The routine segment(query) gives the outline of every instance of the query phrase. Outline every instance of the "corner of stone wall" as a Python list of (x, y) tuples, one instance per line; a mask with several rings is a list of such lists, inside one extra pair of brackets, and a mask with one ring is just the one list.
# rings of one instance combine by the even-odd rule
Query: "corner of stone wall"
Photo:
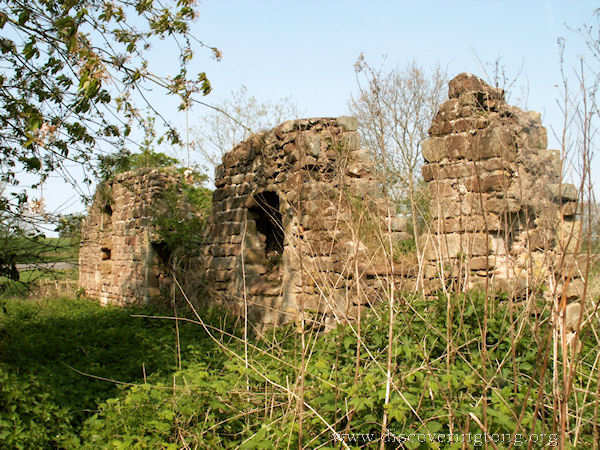
[[(382, 221), (387, 213), (380, 183), (368, 150), (361, 148), (357, 120), (352, 117), (303, 119), (287, 121), (269, 131), (252, 136), (224, 156), (222, 165), (216, 168), (210, 243), (205, 250), (206, 275), (215, 295), (225, 305), (243, 314), (247, 309), (252, 322), (258, 324), (274, 324), (296, 320), (301, 314), (333, 323), (356, 315), (356, 311), (368, 302), (367, 285), (386, 284), (376, 278), (390, 273), (390, 268), (375, 259), (369, 239), (375, 241), (377, 237), (364, 231), (371, 227), (372, 233), (386, 231), (390, 227)], [(391, 229), (395, 238), (406, 236), (405, 220), (391, 219)], [(354, 279), (358, 274), (360, 280), (361, 288)], [(361, 231), (356, 226), (357, 219), (362, 225)]]
[[(561, 163), (558, 151), (547, 149), (547, 133), (541, 122), (540, 114), (521, 110), (505, 103), (503, 90), (493, 88), (472, 74), (460, 74), (449, 83), (449, 100), (442, 104), (429, 130), (430, 137), (421, 145), (425, 163), (421, 169), (431, 197), (431, 221), (428, 233), (422, 238), (425, 243), (426, 276), (459, 290), (487, 286), (518, 296), (539, 286), (551, 273), (557, 275), (557, 261), (563, 253), (570, 259), (577, 259), (572, 244), (577, 241), (577, 193), (574, 186), (561, 183)], [(574, 230), (576, 235), (567, 246)]]
[(160, 299), (166, 278), (166, 271), (151, 244), (156, 238), (151, 219), (159, 205), (162, 193), (179, 180), (176, 172), (168, 168), (145, 168), (118, 174), (98, 186), (91, 206), (83, 223), (79, 257), (79, 287), (83, 289), (88, 297), (97, 299), (103, 304), (115, 304), (120, 305), (146, 303)]

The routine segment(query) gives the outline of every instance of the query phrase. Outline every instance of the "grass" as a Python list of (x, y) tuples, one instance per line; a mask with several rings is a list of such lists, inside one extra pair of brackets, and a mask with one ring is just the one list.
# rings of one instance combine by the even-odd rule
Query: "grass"
[[(132, 308), (102, 307), (92, 301), (85, 299), (54, 298), (41, 300), (0, 299), (0, 373), (5, 375), (0, 392), (0, 430), (9, 425), (12, 431), (9, 437), (0, 433), (1, 448), (16, 447), (18, 442), (27, 444), (22, 448), (69, 447), (73, 445), (84, 421), (95, 412), (98, 404), (119, 394), (118, 383), (141, 383), (172, 372), (177, 369), (176, 344), (173, 321), (135, 318), (131, 315), (157, 312), (148, 309)], [(198, 326), (182, 323), (180, 329), (183, 360), (187, 358), (187, 344), (194, 343), (210, 356), (213, 346)], [(36, 437), (35, 424), (42, 424), (49, 434), (59, 428), (62, 438), (55, 440), (52, 436)], [(57, 423), (47, 423), (47, 417), (55, 417), (56, 422), (69, 420), (67, 428)], [(18, 429), (22, 431), (20, 442)]]
[[(557, 426), (548, 334), (552, 332), (548, 308), (542, 308), (535, 318), (523, 306), (486, 298), (480, 293), (431, 299), (397, 294), (392, 329), (388, 328), (389, 306), (381, 305), (364, 314), (359, 346), (355, 329), (346, 323), (325, 334), (306, 328), (303, 342), (293, 326), (283, 326), (269, 332), (260, 340), (252, 339), (245, 345), (240, 331), (224, 322), (222, 313), (206, 310), (199, 311), (208, 328), (197, 323), (179, 322), (181, 358), (179, 366), (174, 321), (132, 316), (170, 313), (153, 309), (102, 307), (86, 299), (0, 300), (0, 443), (2, 448), (247, 448), (297, 448), (299, 437), (299, 414), (303, 414), (304, 447), (309, 448), (340, 448), (334, 431), (373, 440), (346, 444), (376, 449), (383, 415), (388, 413), (388, 431), (400, 441), (411, 434), (472, 435), (468, 448), (483, 444), (481, 424), (484, 420), (490, 435), (521, 437), (517, 447), (527, 444), (527, 436), (538, 436), (535, 446), (557, 444)], [(592, 448), (597, 426), (598, 339), (595, 324), (582, 333), (582, 347), (569, 401), (570, 418), (568, 439), (580, 448)], [(298, 380), (303, 376), (303, 413), (298, 410)], [(422, 446), (415, 440), (402, 442), (408, 448), (438, 448)], [(392, 385), (388, 393), (386, 363), (389, 356)], [(444, 443), (439, 448), (461, 448), (461, 443)]]

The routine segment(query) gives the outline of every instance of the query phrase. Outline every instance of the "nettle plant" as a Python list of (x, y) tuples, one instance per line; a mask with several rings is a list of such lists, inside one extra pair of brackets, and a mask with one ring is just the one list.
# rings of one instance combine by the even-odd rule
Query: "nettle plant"
[[(234, 331), (220, 332), (218, 327), (211, 327), (212, 342), (222, 350), (209, 357), (193, 342), (187, 350), (193, 361), (183, 370), (152, 385), (138, 386), (127, 390), (123, 396), (100, 405), (97, 414), (85, 424), (82, 436), (86, 449), (101, 445), (176, 448), (185, 445), (194, 448), (283, 448), (298, 441), (299, 433), (297, 402), (300, 394), (294, 380), (303, 376), (303, 430), (305, 448), (354, 448), (351, 442), (341, 447), (332, 430), (339, 434), (372, 436), (372, 446), (380, 435), (382, 415), (388, 414), (387, 430), (392, 438), (413, 433), (438, 433), (471, 436), (470, 446), (483, 446), (480, 417), (486, 412), (485, 427), (489, 435), (513, 436), (515, 446), (521, 446), (534, 433), (536, 437), (535, 446), (556, 446), (557, 438), (551, 403), (552, 381), (544, 367), (547, 350), (545, 343), (551, 327), (547, 308), (538, 318), (512, 312), (508, 302), (498, 304), (491, 310), (485, 311), (485, 295), (481, 292), (434, 299), (402, 296), (394, 307), (392, 330), (388, 328), (389, 310), (385, 305), (365, 315), (360, 340), (350, 324), (342, 324), (328, 333), (307, 333), (305, 337), (311, 354), (302, 362), (302, 345), (292, 326), (275, 329), (264, 340), (244, 346), (244, 340)], [(574, 382), (580, 388), (596, 376), (594, 341), (584, 344), (582, 357), (586, 363)], [(586, 408), (581, 414), (577, 443), (591, 448), (593, 440), (594, 408)], [(570, 401), (572, 408), (582, 408), (586, 395), (582, 388)], [(464, 448), (464, 442), (445, 441), (438, 446), (430, 441), (431, 448)], [(386, 360), (391, 349), (390, 375), (392, 382), (387, 393)], [(417, 439), (403, 442), (406, 448), (424, 448)], [(509, 441), (496, 442), (499, 447), (508, 447)], [(357, 345), (363, 351), (357, 356)], [(486, 333), (481, 335), (485, 321)]]

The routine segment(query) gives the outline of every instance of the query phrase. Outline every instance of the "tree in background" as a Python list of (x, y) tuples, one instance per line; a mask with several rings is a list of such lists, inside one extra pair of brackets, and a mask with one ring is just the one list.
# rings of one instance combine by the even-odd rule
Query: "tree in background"
[(377, 69), (366, 61), (362, 53), (355, 64), (355, 69), (358, 87), (358, 95), (350, 100), (350, 110), (359, 120), (359, 130), (362, 141), (371, 151), (388, 195), (396, 202), (400, 211), (411, 215), (417, 253), (419, 254), (418, 230), (419, 212), (419, 181), (421, 177), (419, 169), (422, 163), (420, 144), (428, 135), (428, 130), (434, 116), (446, 95), (447, 76), (439, 66), (428, 71), (412, 62), (403, 69), (392, 69), (385, 72), (383, 68)]
[(245, 85), (231, 93), (231, 98), (225, 101), (202, 121), (193, 131), (194, 143), (195, 147), (207, 161), (213, 166), (220, 164), (223, 155), (252, 134), (258, 131), (272, 128), (286, 120), (297, 118), (299, 114), (296, 106), (289, 97), (284, 97), (275, 102), (259, 102), (254, 96), (250, 96)]
[(79, 242), (80, 238), (81, 230), (81, 226), (84, 216), (81, 214), (73, 213), (75, 214), (67, 214), (60, 216), (58, 220), (58, 224), (55, 231), (59, 233), (59, 237), (73, 240)]
[(154, 118), (150, 116), (144, 120), (144, 138), (139, 148), (139, 152), (133, 152), (128, 149), (123, 148), (114, 153), (98, 156), (96, 171), (98, 181), (102, 182), (107, 180), (119, 173), (142, 168), (157, 168), (175, 166), (180, 164), (179, 160), (155, 149), (156, 138), (155, 123)]
[[(18, 277), (14, 264), (45, 262), (58, 255), (59, 240), (46, 239), (40, 231), (55, 219), (43, 210), (41, 200), (36, 210), (27, 196), (27, 188), (37, 188), (51, 173), (75, 184), (81, 180), (72, 179), (68, 166), (79, 165), (87, 175), (96, 173), (98, 157), (120, 150), (114, 158), (126, 161), (134, 166), (148, 163), (165, 165), (170, 162), (167, 156), (146, 152), (147, 142), (137, 143), (135, 129), (146, 130), (146, 138), (155, 138), (154, 117), (160, 124), (159, 138), (174, 144), (180, 142), (176, 130), (146, 97), (148, 90), (159, 88), (163, 93), (178, 96), (181, 110), (189, 107), (195, 94), (206, 95), (212, 88), (205, 73), (193, 74), (187, 70), (194, 55), (192, 43), (207, 48), (217, 60), (221, 55), (218, 49), (206, 46), (190, 33), (190, 24), (198, 14), (195, 0), (161, 1), (151, 0), (113, 1), (68, 0), (48, 1), (0, 0), (0, 182), (7, 186), (0, 194), (0, 214), (1, 219), (0, 272), (12, 278)], [(171, 73), (154, 71), (148, 57), (157, 41), (169, 41), (177, 53), (172, 64), (162, 66), (172, 69)], [(141, 147), (143, 155), (136, 158), (125, 148), (136, 149)], [(86, 181), (91, 183), (91, 176), (85, 175)]]
[[(15, 281), (19, 279), (19, 273), (16, 266), (18, 259), (18, 254), (15, 248), (13, 248), (13, 244), (15, 241), (15, 237), (13, 231), (10, 226), (4, 222), (0, 222), (0, 242), (2, 245), (2, 251), (0, 251), (0, 276)], [(1, 285), (0, 287), (0, 293), (1, 291)]]
[[(0, 25), (2, 36), (0, 43), (0, 180), (18, 186), (17, 173), (26, 172), (41, 182), (51, 173), (64, 170), (65, 162), (76, 162), (91, 170), (97, 155), (103, 151), (135, 145), (131, 131), (135, 124), (144, 130), (146, 125), (137, 104), (145, 104), (161, 122), (164, 129), (162, 135), (172, 143), (180, 142), (177, 132), (146, 98), (145, 93), (149, 88), (158, 86), (167, 94), (177, 95), (181, 100), (180, 109), (188, 108), (195, 93), (209, 94), (211, 87), (205, 73), (189, 74), (187, 67), (193, 56), (192, 41), (207, 48), (190, 33), (190, 22), (198, 15), (194, 0), (160, 2), (152, 0), (115, 1), (64, 0), (54, 1), (35, 0), (28, 2), (16, 0), (1, 0)], [(152, 72), (148, 59), (153, 43), (168, 38), (179, 52), (179, 63), (173, 74)], [(27, 200), (24, 190), (4, 199), (2, 206), (17, 216)], [(216, 58), (222, 56), (217, 48), (208, 47)]]
[(20, 273), (19, 264), (25, 264), (30, 266), (37, 265), (44, 262), (56, 261), (55, 256), (59, 254), (64, 250), (64, 246), (54, 240), (47, 240), (44, 235), (34, 228), (23, 224), (21, 218), (5, 216), (0, 222), (0, 294), (2, 294), (11, 283), (6, 280), (20, 281)]
[(474, 55), (479, 65), (483, 78), (489, 85), (503, 90), (507, 102), (526, 110), (529, 108), (527, 106), (529, 94), (529, 83), (527, 78), (524, 73), (524, 61), (518, 68), (507, 66), (501, 55), (492, 60), (482, 60), (478, 55)]

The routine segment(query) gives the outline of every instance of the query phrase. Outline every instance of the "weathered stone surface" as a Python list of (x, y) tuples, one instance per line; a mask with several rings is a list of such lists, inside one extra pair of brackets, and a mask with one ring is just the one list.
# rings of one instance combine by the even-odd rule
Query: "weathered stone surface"
[(366, 164), (358, 162), (353, 162), (355, 163), (351, 163), (347, 166), (346, 173), (349, 176), (356, 178), (366, 177), (368, 175), (372, 172), (372, 164)]
[(507, 174), (502, 171), (498, 172), (484, 173), (478, 176), (473, 176), (465, 181), (465, 185), (468, 191), (473, 192), (480, 193), (495, 192), (493, 191), (499, 192), (508, 191), (511, 179)]
[(350, 152), (358, 150), (360, 146), (360, 137), (357, 131), (353, 131), (351, 132), (347, 132), (343, 133), (341, 143), (342, 148), (346, 151), (350, 151)]
[(531, 148), (536, 149), (547, 149), (547, 132), (545, 128), (540, 126), (535, 126), (533, 127), (527, 128), (524, 130), (526, 135), (526, 145)]
[(438, 164), (426, 164), (421, 167), (421, 171), (424, 181), (428, 182), (434, 179), (442, 179), (443, 177), (441, 174), (441, 166)]
[(459, 134), (451, 134), (445, 138), (446, 150), (446, 154), (445, 156), (451, 159), (461, 159), (466, 157), (469, 153), (470, 147), (470, 143), (469, 139), (467, 135), (463, 133)]
[(560, 295), (566, 297), (567, 300), (573, 300), (582, 297), (584, 288), (584, 282), (580, 279), (574, 279), (569, 282), (567, 286), (563, 286)]
[(354, 117), (347, 116), (337, 117), (337, 124), (342, 127), (345, 131), (356, 131), (358, 127), (358, 120)]
[(282, 134), (290, 133), (298, 128), (298, 122), (293, 120), (289, 120), (285, 122), (278, 126), (278, 130), (277, 131)]
[(552, 231), (548, 230), (538, 229), (534, 229), (529, 234), (529, 248), (536, 250), (548, 250), (552, 249), (555, 245), (555, 235)]
[(473, 92), (477, 92), (482, 93), (491, 98), (504, 99), (504, 94), (503, 90), (490, 87), (484, 81), (472, 74), (468, 73), (461, 73), (450, 81), (449, 86), (449, 93), (448, 95), (451, 100), (459, 97), (463, 94)]
[(319, 157), (321, 149), (321, 140), (318, 134), (306, 132), (301, 135), (300, 145), (304, 147), (306, 154), (315, 158)]
[(477, 256), (479, 257), (474, 257), (470, 259), (469, 264), (471, 270), (490, 270), (494, 268), (496, 263), (496, 260), (494, 256)]
[(427, 187), (430, 195), (432, 199), (447, 198), (457, 198), (458, 193), (453, 187), (451, 182), (445, 180), (443, 181), (434, 181), (429, 183)]
[(491, 212), (500, 214), (507, 213), (515, 213), (521, 210), (523, 204), (517, 200), (510, 198), (489, 198), (486, 204), (487, 210)]
[(445, 158), (446, 156), (447, 149), (445, 140), (443, 138), (435, 137), (431, 137), (422, 142), (421, 148), (423, 156), (426, 162), (438, 162)]
[(79, 285), (89, 297), (98, 299), (104, 304), (108, 303), (122, 305), (137, 303), (145, 303), (160, 296), (161, 290), (166, 290), (170, 283), (161, 248), (160, 237), (154, 228), (152, 218), (156, 210), (161, 208), (164, 203), (162, 196), (164, 192), (181, 182), (181, 178), (176, 171), (165, 169), (141, 169), (116, 175), (113, 180), (106, 182), (97, 192), (82, 226), (79, 259)]
[[(431, 261), (425, 276), (440, 276), (434, 267), (445, 268), (444, 277), (456, 277), (459, 284), (465, 279), (468, 286), (491, 282), (497, 287), (511, 288), (511, 295), (521, 295), (524, 289), (542, 280), (555, 270), (550, 262), (563, 252), (574, 252), (576, 245), (577, 190), (569, 184), (557, 185), (561, 175), (560, 152), (546, 149), (547, 135), (538, 113), (522, 111), (505, 103), (503, 91), (492, 88), (471, 74), (460, 74), (450, 82), (448, 101), (441, 105), (429, 131), (430, 137), (423, 142), (422, 150), (425, 163), (422, 167), (423, 177), (428, 184), (430, 221), (428, 232), (419, 240), (426, 243), (424, 256)], [(477, 232), (490, 234), (490, 242), (475, 237), (469, 246), (469, 236), (477, 236)], [(484, 257), (488, 250), (495, 256), (490, 268), (491, 258)], [(471, 264), (465, 275), (464, 260)], [(485, 269), (493, 268), (493, 275)]]
[(500, 231), (502, 227), (500, 218), (496, 215), (492, 214), (488, 214), (487, 216), (477, 215), (469, 215), (454, 217), (449, 217), (441, 219), (437, 219), (432, 222), (432, 231), (436, 233), (452, 233), (459, 232), (486, 231), (492, 232), (496, 231)]
[(577, 189), (574, 185), (565, 183), (563, 184), (558, 184), (549, 184), (548, 189), (553, 199), (557, 200), (570, 201), (575, 202), (578, 198), (578, 194)]
[(237, 174), (239, 175), (232, 176), (230, 180), (230, 183), (235, 185), (243, 183), (245, 181), (245, 177), (244, 174)]
[[(572, 302), (566, 306), (564, 314), (565, 328), (567, 332), (573, 332), (578, 330), (578, 327), (580, 327), (583, 320), (583, 311), (580, 303), (576, 302)], [(579, 295), (575, 295), (576, 298)]]
[(451, 234), (447, 234), (432, 236), (427, 241), (424, 254), (426, 259), (433, 260), (452, 258), (475, 256), (487, 255), (491, 247), (491, 242), (485, 234), (481, 233), (466, 233), (462, 234), (456, 233)]
[(572, 201), (565, 203), (561, 208), (561, 214), (566, 217), (571, 217), (576, 215), (579, 213), (578, 208), (578, 203), (574, 201)]
[(516, 156), (515, 140), (511, 130), (500, 126), (494, 126), (485, 129), (479, 134), (475, 138), (470, 146), (467, 154), (467, 158), (473, 160), (481, 160), (496, 157), (500, 157), (508, 161), (514, 160)]

